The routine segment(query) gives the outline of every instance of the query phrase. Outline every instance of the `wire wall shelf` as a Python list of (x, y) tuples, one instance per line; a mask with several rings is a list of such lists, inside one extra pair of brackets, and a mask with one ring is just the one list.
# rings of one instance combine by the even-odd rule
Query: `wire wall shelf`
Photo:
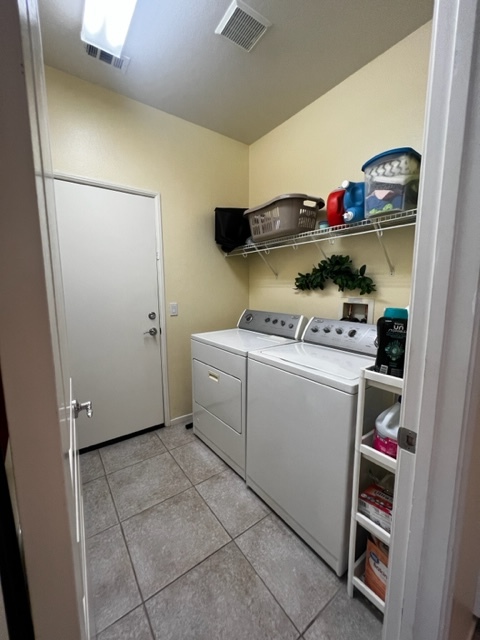
[[(262, 242), (245, 244), (224, 255), (228, 258), (238, 256), (246, 257), (251, 254), (259, 255), (265, 262), (276, 276), (278, 275), (265, 258), (272, 250), (291, 247), (295, 249), (302, 245), (327, 241), (333, 245), (337, 239), (347, 237), (375, 233), (380, 243), (390, 270), (390, 274), (394, 275), (394, 267), (382, 239), (384, 231), (415, 225), (417, 213), (417, 209), (397, 212), (381, 216), (376, 216), (351, 224), (322, 228), (294, 235), (277, 238)], [(326, 257), (325, 252), (319, 247), (321, 253)]]

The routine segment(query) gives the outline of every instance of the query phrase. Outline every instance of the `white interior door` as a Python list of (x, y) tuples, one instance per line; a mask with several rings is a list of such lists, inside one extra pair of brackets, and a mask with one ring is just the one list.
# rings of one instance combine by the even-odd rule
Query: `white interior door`
[(79, 398), (91, 400), (94, 408), (93, 419), (84, 421), (78, 432), (79, 447), (84, 448), (163, 423), (164, 417), (157, 260), (156, 210), (154, 198), (96, 186), (55, 179), (55, 193), (66, 308), (68, 338), (72, 375)]
[(76, 510), (74, 482), (79, 469), (75, 466), (75, 425), (71, 420), (69, 401), (69, 370), (60, 264), (58, 247), (48, 131), (46, 124), (46, 103), (43, 59), (37, 5), (36, 0), (19, 0), (1, 4), (0, 38), (7, 48), (0, 61), (2, 88), (10, 99), (0, 101), (0, 122), (9, 124), (2, 131), (0, 186), (0, 300), (0, 356), (10, 438), (10, 449), (23, 552), (35, 637), (53, 640), (84, 640), (89, 637), (87, 595), (84, 587), (85, 569), (81, 540), (83, 523), (81, 505)]

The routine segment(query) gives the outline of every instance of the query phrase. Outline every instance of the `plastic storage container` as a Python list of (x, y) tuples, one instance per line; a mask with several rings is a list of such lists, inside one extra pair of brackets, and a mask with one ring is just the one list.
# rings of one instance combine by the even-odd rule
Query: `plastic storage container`
[(248, 218), (252, 238), (254, 242), (282, 237), (308, 231), (314, 230), (318, 212), (326, 205), (322, 198), (301, 194), (286, 194), (277, 197), (262, 205), (246, 210), (244, 216)]
[(382, 215), (417, 208), (421, 157), (414, 149), (407, 147), (386, 151), (373, 157), (364, 164), (361, 170), (365, 172), (365, 217), (368, 218), (375, 215)]
[(378, 346), (375, 365), (374, 368), (377, 372), (402, 378), (403, 373), (406, 343), (408, 316), (408, 311), (404, 308), (386, 308), (383, 316), (377, 321), (377, 334)]

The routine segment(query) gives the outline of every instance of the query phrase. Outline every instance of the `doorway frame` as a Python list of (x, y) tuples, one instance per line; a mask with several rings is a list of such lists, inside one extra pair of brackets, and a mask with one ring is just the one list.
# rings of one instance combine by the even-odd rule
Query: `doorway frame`
[(59, 180), (126, 193), (133, 195), (137, 195), (153, 199), (155, 208), (155, 217), (157, 285), (159, 301), (159, 306), (161, 357), (164, 423), (166, 427), (171, 425), (169, 394), (168, 373), (167, 338), (167, 323), (166, 306), (164, 256), (161, 204), (161, 194), (157, 192), (86, 177), (54, 170), (53, 179)]
[[(477, 211), (480, 198), (480, 110), (480, 0), (435, 0), (427, 98), (424, 155), (425, 162), (422, 171), (411, 297), (412, 313), (409, 319), (409, 341), (401, 425), (418, 434), (416, 454), (401, 450), (397, 469), (396, 508), (388, 570), (396, 577), (389, 583), (383, 638), (401, 640), (465, 640), (473, 635), (475, 622), (473, 615), (474, 594), (480, 562), (477, 548), (461, 549), (464, 528), (479, 532), (480, 522), (473, 523), (468, 514), (477, 508), (468, 489), (479, 451), (474, 439), (480, 420), (480, 253), (478, 249), (480, 218)], [(472, 560), (462, 576), (465, 587), (461, 602), (456, 602), (456, 582), (462, 554), (469, 552)], [(458, 617), (452, 617), (457, 604)]]

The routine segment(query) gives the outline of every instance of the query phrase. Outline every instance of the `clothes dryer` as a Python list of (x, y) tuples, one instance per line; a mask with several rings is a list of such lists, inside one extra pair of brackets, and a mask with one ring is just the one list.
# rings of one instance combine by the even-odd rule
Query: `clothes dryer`
[(194, 433), (201, 439), (241, 476), (245, 479), (245, 450), (247, 386), (247, 356), (250, 351), (285, 345), (299, 340), (305, 327), (307, 321), (303, 316), (246, 309), (242, 314), (236, 328), (220, 331), (192, 334), (193, 423)]

